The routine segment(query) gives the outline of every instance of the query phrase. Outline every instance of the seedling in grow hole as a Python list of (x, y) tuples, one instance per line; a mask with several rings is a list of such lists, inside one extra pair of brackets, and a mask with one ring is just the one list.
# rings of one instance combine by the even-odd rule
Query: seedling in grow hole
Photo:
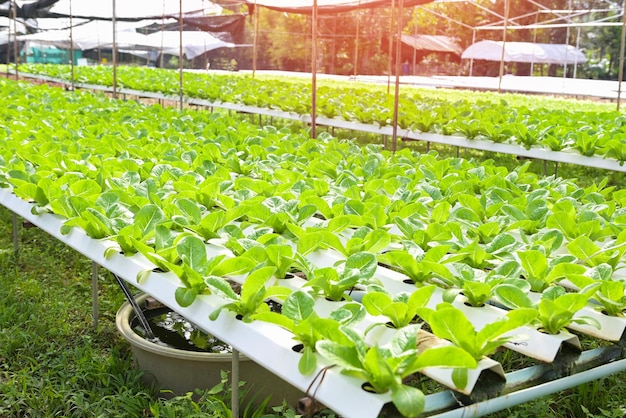
[(575, 323), (594, 326), (600, 329), (600, 325), (595, 319), (585, 316), (574, 318), (574, 315), (581, 309), (587, 305), (589, 295), (581, 293), (566, 293), (562, 287), (558, 286), (553, 286), (544, 291), (541, 299), (537, 302), (533, 302), (529, 296), (521, 289), (512, 285), (501, 285), (496, 290), (496, 295), (501, 303), (510, 309), (531, 308), (536, 309), (538, 314), (533, 324), (543, 331), (550, 334), (557, 334), (573, 322)]
[(425, 221), (414, 216), (405, 218), (395, 217), (394, 222), (406, 239), (415, 243), (425, 251), (432, 247), (434, 243), (446, 244), (453, 239), (453, 234), (449, 226), (439, 222)]
[(515, 250), (520, 244), (514, 237), (509, 234), (505, 233), (496, 236), (487, 244), (483, 246), (479, 243), (479, 239), (477, 238), (469, 244), (460, 248), (446, 260), (451, 261), (456, 261), (465, 263), (474, 268), (483, 269), (492, 267), (495, 263), (503, 258), (510, 257), (511, 252)]
[[(149, 231), (155, 224), (148, 224), (143, 218), (147, 212), (151, 212), (152, 208), (146, 208), (143, 212), (141, 210), (134, 215), (125, 204), (121, 202), (119, 196), (114, 192), (106, 192), (99, 195), (95, 201), (95, 205), (85, 208), (76, 216), (67, 220), (62, 227), (62, 233), (65, 233), (74, 226), (80, 227), (91, 237), (97, 239), (110, 237), (114, 237), (118, 234), (123, 234), (130, 229), (134, 222), (141, 229), (145, 229), (150, 237)], [(75, 200), (83, 198), (76, 196), (58, 196), (59, 201), (54, 204), (55, 208), (58, 204), (66, 205), (71, 204), (75, 209), (79, 209), (84, 200)], [(127, 245), (123, 247), (125, 253), (131, 254), (135, 251)], [(120, 247), (127, 243), (121, 239)]]
[(626, 252), (626, 229), (620, 233), (615, 241), (603, 248), (598, 245), (586, 236), (580, 236), (567, 244), (568, 251), (578, 259), (582, 263), (592, 267), (605, 263), (611, 266), (614, 270), (618, 269), (618, 266)]
[[(416, 319), (417, 312), (418, 308), (423, 307), (428, 303), (436, 287), (435, 285), (429, 285), (418, 288), (410, 294), (406, 293), (400, 293), (392, 297), (383, 287), (373, 285), (368, 288), (368, 292), (362, 297), (362, 303), (369, 314), (376, 316), (382, 315), (388, 318), (394, 328), (401, 328), (408, 325)], [(380, 323), (376, 323), (369, 327), (383, 325)]]
[(540, 250), (517, 251), (523, 270), (523, 275), (530, 285), (532, 291), (539, 292), (543, 291), (554, 282), (566, 278), (571, 275), (583, 274), (586, 270), (584, 266), (573, 264), (575, 258), (571, 256), (561, 256), (554, 259), (549, 262), (547, 256)]
[(419, 353), (417, 349), (419, 325), (410, 325), (397, 330), (388, 344), (381, 346), (368, 346), (363, 335), (357, 331), (348, 327), (340, 327), (352, 344), (328, 340), (317, 341), (316, 348), (317, 352), (341, 368), (343, 373), (362, 379), (375, 393), (382, 393), (391, 392), (391, 398), (393, 403), (402, 415), (408, 417), (418, 417), (425, 407), (425, 394), (417, 388), (402, 383), (404, 378), (428, 367), (465, 368), (476, 368), (476, 362), (471, 355), (459, 347), (451, 346), (431, 348)]
[(302, 356), (299, 361), (298, 366), (299, 372), (305, 375), (312, 373), (317, 365), (317, 358), (314, 353), (316, 342), (326, 338), (349, 345), (350, 341), (339, 330), (339, 325), (348, 325), (361, 320), (366, 315), (363, 306), (357, 303), (347, 303), (331, 313), (329, 318), (320, 318), (314, 310), (315, 300), (309, 293), (299, 290), (293, 292), (287, 297), (282, 305), (281, 313), (270, 311), (261, 312), (251, 315), (252, 319), (265, 321), (279, 325), (294, 334), (294, 340), (299, 341), (302, 345), (300, 352)]
[(298, 252), (294, 252), (293, 248), (287, 244), (270, 244), (266, 246), (260, 245), (253, 246), (241, 255), (241, 257), (250, 259), (258, 265), (265, 266), (271, 266), (276, 267), (275, 276), (280, 279), (285, 278), (289, 272), (296, 270), (303, 273), (308, 277), (312, 275), (313, 267), (310, 263), (304, 256)]
[(236, 293), (228, 282), (224, 278), (217, 276), (208, 276), (205, 281), (206, 285), (213, 294), (218, 295), (227, 300), (228, 302), (214, 310), (209, 317), (212, 321), (216, 319), (224, 309), (232, 311), (245, 322), (252, 322), (254, 314), (271, 310), (266, 301), (271, 298), (285, 299), (291, 293), (291, 289), (281, 286), (272, 286), (266, 287), (267, 282), (275, 274), (275, 267), (270, 266), (258, 268), (249, 274), (242, 285), (240, 294)]
[(535, 234), (540, 228), (544, 227), (549, 210), (547, 206), (547, 200), (549, 196), (549, 191), (545, 189), (536, 189), (526, 195), (521, 196), (518, 200), (502, 205), (501, 212), (512, 220), (507, 230), (522, 230), (522, 239), (527, 234)]
[(624, 316), (624, 312), (626, 311), (626, 297), (625, 293), (626, 289), (626, 285), (623, 281), (605, 280), (600, 282), (595, 292), (591, 297), (591, 302), (600, 306), (597, 309), (609, 316)]
[(554, 229), (547, 229), (535, 234), (527, 236), (523, 234), (521, 236), (522, 239), (527, 246), (529, 250), (537, 250), (542, 252), (545, 254), (550, 254), (555, 252), (561, 247), (564, 240), (564, 235), (560, 230)]
[(297, 237), (297, 246), (299, 252), (306, 254), (318, 248), (325, 248), (334, 249), (346, 257), (360, 252), (364, 252), (378, 253), (387, 248), (391, 242), (391, 237), (388, 231), (382, 228), (374, 229), (367, 226), (358, 227), (354, 230), (348, 231), (340, 237), (339, 233), (354, 225), (350, 222), (351, 216), (342, 215), (338, 218), (334, 218), (329, 221), (327, 228), (313, 228), (303, 229), (294, 225), (288, 225), (289, 230)]
[[(179, 287), (174, 294), (178, 304), (183, 307), (191, 305), (198, 294), (202, 293), (207, 288), (205, 277), (212, 275), (218, 275), (223, 276), (229, 274), (237, 275), (247, 273), (257, 265), (251, 261), (240, 257), (227, 258), (223, 254), (208, 259), (206, 245), (199, 237), (192, 235), (184, 235), (175, 245), (177, 257), (181, 263), (170, 261), (154, 253), (150, 254), (148, 258), (163, 270), (173, 272), (182, 282), (185, 287)], [(147, 270), (138, 274), (138, 281), (143, 281), (152, 270)]]
[(504, 334), (532, 322), (537, 316), (537, 310), (530, 308), (520, 308), (507, 312), (504, 316), (493, 322), (486, 325), (478, 332), (462, 311), (447, 303), (438, 304), (436, 311), (425, 307), (418, 309), (418, 313), (429, 325), (436, 336), (450, 341), (470, 354), (474, 359), (479, 360), (483, 357), (494, 353), (498, 347), (516, 337)]
[(104, 255), (108, 256), (115, 252), (120, 250), (126, 255), (131, 255), (138, 252), (136, 242), (146, 242), (154, 237), (157, 226), (166, 221), (165, 213), (156, 205), (149, 204), (142, 207), (135, 215), (132, 224), (126, 226), (120, 229), (117, 233), (111, 237), (118, 243), (120, 249), (110, 248)]
[(198, 223), (191, 223), (185, 227), (194, 231), (206, 240), (208, 240), (220, 237), (221, 230), (231, 222), (237, 220), (245, 215), (246, 208), (242, 206), (236, 206), (236, 207), (224, 210), (212, 210), (204, 215)]
[(609, 316), (623, 316), (626, 309), (626, 282), (612, 279), (613, 271), (611, 266), (607, 264), (601, 264), (587, 271), (585, 275), (580, 275), (568, 278), (573, 284), (582, 289), (581, 292), (590, 294), (590, 302), (596, 309)]
[(476, 271), (466, 264), (453, 263), (450, 267), (453, 273), (454, 281), (451, 285), (455, 286), (444, 290), (443, 299), (444, 302), (453, 302), (456, 298), (458, 294), (462, 294), (467, 300), (467, 304), (474, 307), (478, 307), (482, 306), (493, 297), (496, 288), (503, 283), (508, 283), (523, 288), (524, 286), (528, 287), (528, 283), (524, 280), (519, 278), (519, 273), (521, 269), (518, 263), (512, 259), (499, 265), (484, 277), (480, 278), (476, 276)]
[(248, 218), (270, 227), (277, 233), (281, 234), (288, 231), (287, 226), (292, 223), (298, 225), (302, 224), (314, 215), (317, 209), (314, 205), (306, 205), (298, 207), (298, 200), (291, 200), (287, 201), (279, 196), (273, 196), (266, 199), (261, 203), (258, 203), (247, 206), (248, 209), (246, 213)]
[(336, 267), (326, 267), (313, 270), (312, 276), (304, 286), (310, 286), (316, 294), (321, 294), (330, 300), (335, 301), (339, 301), (350, 298), (345, 292), (359, 285), (366, 285), (371, 283), (377, 268), (377, 262), (376, 258), (373, 254), (365, 252), (361, 252), (351, 255), (341, 264)]
[(415, 283), (421, 283), (435, 278), (439, 278), (448, 283), (453, 280), (452, 273), (443, 264), (448, 261), (444, 258), (449, 251), (450, 247), (446, 245), (440, 245), (431, 248), (424, 252), (421, 247), (413, 246), (403, 250), (391, 250), (379, 256), (380, 262), (398, 268)]
[(552, 214), (547, 217), (546, 222), (546, 227), (557, 229), (563, 232), (566, 238), (570, 240), (574, 240), (581, 236), (585, 236), (594, 242), (615, 235), (609, 223), (596, 212), (582, 208), (578, 208), (576, 201), (570, 198), (563, 198), (554, 204), (552, 208)]

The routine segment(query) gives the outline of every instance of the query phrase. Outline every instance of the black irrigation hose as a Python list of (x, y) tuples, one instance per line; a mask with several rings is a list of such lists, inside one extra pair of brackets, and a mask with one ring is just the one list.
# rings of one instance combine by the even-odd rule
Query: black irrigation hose
[(117, 282), (125, 296), (128, 301), (132, 307), (141, 325), (144, 329), (147, 336), (147, 340), (157, 340), (142, 310), (137, 303), (135, 299), (131, 293), (123, 279), (113, 273), (111, 273)]

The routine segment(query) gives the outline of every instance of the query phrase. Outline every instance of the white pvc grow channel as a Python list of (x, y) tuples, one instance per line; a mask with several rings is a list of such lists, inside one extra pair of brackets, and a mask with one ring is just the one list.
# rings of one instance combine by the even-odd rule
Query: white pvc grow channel
[[(207, 332), (226, 342), (256, 362), (303, 391), (303, 396), (311, 382), (312, 376), (303, 376), (297, 372), (300, 355), (292, 350), (293, 341), (290, 333), (274, 325), (257, 321), (250, 324), (237, 320), (233, 315), (221, 315), (214, 322), (208, 319), (211, 312), (223, 303), (221, 299), (211, 295), (198, 297), (197, 301), (187, 308), (181, 308), (174, 299), (175, 290), (181, 283), (172, 273), (151, 273), (147, 279), (141, 283), (136, 282), (137, 273), (155, 267), (139, 254), (131, 256), (116, 254), (108, 258), (104, 258), (104, 252), (113, 243), (89, 238), (82, 230), (75, 228), (67, 235), (61, 234), (60, 228), (64, 220), (60, 217), (52, 214), (34, 215), (31, 212), (32, 205), (6, 190), (0, 190), (0, 204), (76, 250), (90, 259), (181, 314)], [(331, 368), (326, 374), (323, 383), (316, 389), (316, 399), (344, 416), (377, 417), (385, 403), (391, 402), (388, 394), (380, 395), (367, 392), (361, 388), (362, 382), (339, 373)]]
[[(109, 241), (91, 239), (82, 230), (75, 228), (67, 235), (60, 234), (60, 228), (64, 221), (61, 217), (52, 214), (34, 215), (31, 211), (32, 205), (4, 188), (0, 193), (0, 204), (89, 258), (96, 264), (102, 266), (140, 289), (156, 298), (200, 326), (204, 331), (212, 333), (272, 372), (303, 391), (303, 395), (312, 382), (313, 377), (300, 375), (297, 369), (299, 354), (292, 350), (293, 343), (292, 336), (289, 332), (271, 324), (261, 322), (245, 323), (236, 319), (231, 315), (221, 315), (215, 322), (208, 319), (210, 313), (224, 301), (212, 295), (198, 297), (197, 301), (188, 308), (181, 308), (174, 299), (175, 290), (181, 282), (171, 273), (151, 273), (145, 282), (138, 284), (135, 279), (138, 272), (155, 267), (139, 254), (128, 256), (116, 254), (109, 258), (104, 258), (104, 251), (113, 244)], [(554, 366), (548, 363), (504, 374), (506, 382), (501, 396), (478, 402), (466, 400), (472, 404), (465, 406), (459, 403), (458, 395), (449, 390), (427, 395), (425, 414), (444, 417), (480, 416), (615, 373), (626, 370), (626, 361), (622, 354), (622, 347), (614, 346), (583, 352), (575, 363), (576, 368), (581, 370), (566, 377), (553, 377)], [(341, 374), (333, 369), (328, 369), (323, 383), (316, 387), (316, 398), (323, 404), (346, 417), (376, 417), (390, 400), (389, 394), (373, 394), (363, 390), (361, 381)], [(389, 276), (388, 281), (396, 284), (398, 289), (409, 285)], [(328, 364), (322, 360), (319, 371)], [(519, 389), (530, 384), (531, 388)], [(532, 387), (533, 382), (541, 383)]]

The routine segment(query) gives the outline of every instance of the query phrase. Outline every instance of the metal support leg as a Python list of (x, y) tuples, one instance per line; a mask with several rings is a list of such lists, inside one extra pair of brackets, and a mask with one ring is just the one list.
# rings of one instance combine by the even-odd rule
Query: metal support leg
[(231, 405), (232, 403), (231, 412), (232, 418), (239, 418), (239, 351), (233, 348), (232, 351), (231, 381)]
[(18, 223), (17, 214), (13, 212), (12, 217), (12, 231), (13, 237), (14, 253), (17, 254), (19, 249), (19, 242), (18, 227)]
[(98, 329), (98, 269), (98, 264), (92, 261), (92, 313), (94, 331)]

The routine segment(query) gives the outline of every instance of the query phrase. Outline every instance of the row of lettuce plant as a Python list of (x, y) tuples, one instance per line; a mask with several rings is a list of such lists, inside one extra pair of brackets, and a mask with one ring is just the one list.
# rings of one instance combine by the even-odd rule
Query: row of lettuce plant
[[(482, 96), (477, 100), (468, 96), (476, 93), (459, 93), (443, 99), (419, 90), (403, 88), (399, 103), (398, 125), (411, 131), (463, 136), (470, 140), (476, 139), (517, 144), (528, 149), (537, 147), (557, 151), (572, 151), (585, 156), (599, 156), (615, 159), (622, 163), (626, 160), (625, 144), (626, 138), (625, 119), (619, 111), (578, 108), (571, 100), (567, 105), (551, 108), (551, 102), (544, 107), (530, 104), (511, 105), (500, 96)], [(183, 93), (189, 97), (275, 109), (305, 115), (311, 113), (310, 82), (296, 80), (258, 79), (244, 76), (187, 72), (184, 76)], [(390, 125), (393, 119), (393, 98), (383, 90), (369, 87), (339, 85), (335, 83), (319, 87), (318, 93), (318, 114), (328, 117), (382, 126)], [(174, 71), (139, 67), (120, 67), (117, 71), (118, 86), (141, 91), (158, 92), (175, 97), (179, 91), (179, 77)], [(77, 82), (109, 86), (113, 84), (111, 67), (80, 67), (74, 70)], [(69, 80), (70, 71), (68, 66), (29, 64), (20, 67), (22, 71)]]
[[(474, 241), (461, 248), (457, 257), (461, 256), (464, 257), (464, 261), (469, 263), (474, 267), (486, 266), (489, 262), (484, 258), (489, 254), (493, 257), (493, 251), (474, 251), (483, 249), (479, 246), (480, 240), (477, 241)], [(564, 219), (572, 222), (563, 222), (559, 224), (559, 226), (563, 225), (562, 229), (567, 228), (567, 225), (578, 225), (579, 223), (571, 215), (574, 211), (573, 206), (570, 201), (566, 200), (567, 205), (561, 205), (563, 206), (567, 206), (567, 211), (559, 209), (557, 213), (547, 217), (547, 224), (550, 225), (550, 219), (562, 220)], [(462, 212), (464, 220), (465, 219), (479, 220), (484, 210), (480, 206), (482, 205), (478, 202), (472, 200), (472, 203), (460, 208), (458, 212)], [(578, 238), (578, 240), (567, 248), (573, 248), (573, 251), (580, 253), (593, 247), (598, 254), (594, 256), (596, 258), (603, 256), (598, 246), (585, 238)], [(592, 211), (586, 211), (596, 218), (586, 222), (587, 223), (593, 225), (592, 232), (597, 238), (602, 237), (607, 233), (608, 227), (604, 227), (605, 232), (601, 232), (603, 227), (599, 226), (602, 218), (595, 216), (597, 213), (595, 206)], [(486, 230), (494, 231), (499, 229), (499, 225), (493, 221), (482, 225), (477, 228), (470, 228), (469, 233), (465, 234), (471, 236), (476, 229), (479, 235), (482, 232), (484, 236)], [(512, 242), (510, 234), (501, 237), (495, 242), (499, 245), (504, 246), (509, 246)], [(372, 207), (367, 210), (361, 209), (359, 214), (360, 215), (360, 221), (362, 221), (365, 213), (371, 214), (376, 212), (380, 213), (381, 206), (374, 206), (379, 210), (372, 210)], [(456, 224), (448, 222), (446, 226), (449, 230), (452, 225), (458, 231), (462, 231)], [(342, 251), (350, 251), (342, 248), (342, 244), (336, 244), (340, 241), (335, 240), (334, 248), (338, 248)], [(461, 195), (462, 199), (461, 200), (469, 201), (470, 197), (469, 195)], [(463, 233), (459, 232), (455, 236), (460, 237), (459, 241), (462, 241)], [(539, 213), (545, 213), (545, 208), (540, 208)], [(309, 205), (308, 210), (310, 215), (313, 208)], [(379, 224), (384, 224), (385, 220), (383, 219), (378, 221)], [(480, 238), (484, 241), (490, 237), (483, 236)], [(380, 235), (385, 235), (384, 230), (379, 230)], [(348, 241), (349, 244), (355, 241), (355, 237)], [(582, 248), (580, 244), (584, 242), (586, 248)], [(572, 232), (565, 229), (565, 234), (569, 233), (572, 234)], [(429, 223), (429, 228), (437, 224)], [(255, 216), (258, 216), (259, 211), (255, 210)], [(371, 223), (378, 222), (372, 218)], [(593, 257), (591, 259), (586, 261), (594, 262)], [(274, 230), (277, 230), (276, 225), (273, 225)], [(64, 210), (57, 208), (57, 212)], [(350, 211), (355, 210), (351, 206)], [(618, 255), (624, 252), (618, 251)], [(619, 259), (619, 257), (612, 257), (615, 259)], [(515, 211), (509, 208), (508, 211)], [(597, 230), (601, 231), (593, 233), (593, 232)], [(352, 202), (354, 207), (356, 203)], [(489, 206), (493, 208), (494, 204)], [(585, 223), (580, 223), (580, 225), (584, 225)], [(71, 221), (68, 226), (72, 225)], [(402, 224), (406, 227), (406, 223)], [(516, 215), (519, 219), (519, 214)], [(467, 253), (467, 256), (462, 255)], [(617, 267), (614, 264), (613, 267)], [(264, 206), (259, 206), (264, 208)]]
[[(456, 257), (458, 258), (459, 256), (464, 257), (464, 261), (468, 262), (475, 267), (480, 267), (482, 264), (483, 268), (487, 263), (488, 264), (485, 258), (488, 252), (484, 251), (474, 251), (477, 250), (482, 250), (479, 245), (479, 241), (473, 241), (466, 246), (461, 248), (459, 252)], [(578, 242), (576, 242), (577, 245), (572, 244), (569, 246), (579, 253), (581, 253), (590, 248), (595, 248), (598, 253), (595, 257), (602, 257), (602, 252), (597, 245), (587, 240), (584, 241), (586, 247), (581, 249), (580, 242), (585, 239), (580, 237)], [(473, 208), (468, 211), (467, 207), (459, 209), (459, 212), (462, 212), (464, 217), (473, 216), (477, 219), (480, 219), (481, 213), (484, 210), (480, 208), (480, 204), (477, 204), (474, 200), (473, 204)], [(503, 246), (506, 246), (512, 244), (510, 235), (506, 235), (495, 241), (500, 244), (498, 245), (507, 244)], [(487, 228), (491, 230), (496, 230), (497, 224), (493, 222), (489, 222), (489, 223), (481, 225), (479, 229), (486, 230)], [(571, 210), (567, 212), (560, 210), (557, 214), (553, 214), (552, 217), (558, 219), (568, 219), (563, 217), (569, 213), (573, 211)], [(594, 219), (587, 222), (595, 225), (594, 230), (603, 229), (598, 226), (600, 221), (599, 219)], [(612, 256), (615, 261), (620, 259), (619, 255), (624, 253), (618, 249), (617, 256)], [(334, 248), (340, 248), (344, 251), (348, 251), (340, 247), (341, 245), (334, 244)], [(447, 225), (448, 229), (452, 225), (454, 225), (456, 229), (458, 227), (454, 224), (448, 222)], [(468, 196), (463, 196), (465, 200), (469, 200)], [(462, 238), (462, 234), (460, 233), (455, 234)], [(363, 220), (363, 213), (361, 213), (360, 219)], [(587, 213), (596, 213), (595, 209), (594, 211), (590, 211)], [(572, 209), (570, 203), (567, 209)], [(381, 220), (380, 223), (384, 224), (384, 220)], [(370, 209), (367, 213), (373, 213)], [(354, 238), (347, 243), (353, 242)], [(312, 213), (310, 207), (308, 211)], [(545, 212), (545, 210), (540, 210), (540, 212)], [(493, 256), (493, 251), (489, 253)], [(370, 222), (376, 222), (374, 219)], [(572, 224), (577, 224), (579, 223), (573, 222)], [(274, 225), (274, 229), (276, 230), (276, 225)], [(253, 212), (257, 213), (258, 209)], [(380, 209), (380, 205), (376, 207)], [(563, 225), (567, 226), (567, 222)], [(464, 254), (469, 254), (466, 256), (462, 255)], [(613, 265), (614, 269), (617, 266)], [(68, 226), (72, 224), (71, 221)], [(620, 244), (618, 241), (618, 248)], [(489, 206), (493, 208), (493, 205)], [(353, 208), (349, 209), (353, 211)], [(466, 209), (463, 212), (462, 209)], [(565, 232), (568, 233), (567, 229)], [(459, 228), (457, 231), (461, 230)], [(458, 241), (463, 241), (461, 239)], [(473, 210), (473, 214), (471, 213)], [(601, 235), (605, 233), (601, 233)]]
[[(312, 141), (306, 134), (249, 125), (225, 116), (113, 101), (86, 93), (66, 94), (62, 90), (3, 81), (1, 94), (7, 105), (0, 112), (0, 183), (31, 203), (36, 213), (51, 212), (66, 218), (64, 231), (80, 226), (91, 238), (115, 241), (110, 252), (141, 253), (159, 269), (175, 273), (181, 283), (175, 298), (183, 307), (194, 303), (200, 294), (215, 293), (226, 301), (212, 316), (228, 309), (246, 321), (261, 319), (286, 327), (305, 346), (300, 372), (309, 373), (315, 368), (316, 352), (340, 364), (347, 372), (361, 376), (379, 391), (391, 390), (394, 402), (403, 414), (411, 416), (423, 408), (424, 394), (401, 383), (408, 374), (433, 366), (467, 368), (510, 338), (505, 333), (533, 321), (548, 332), (558, 332), (572, 321), (586, 321), (572, 315), (591, 300), (608, 313), (623, 314), (624, 293), (612, 276), (621, 267), (624, 248), (624, 193), (601, 184), (583, 189), (564, 179), (535, 177), (524, 165), (511, 172), (487, 162), (480, 164), (461, 159), (438, 159), (435, 154), (388, 153), (375, 146), (361, 147), (327, 138)], [(445, 317), (459, 315), (450, 304), (460, 292), (478, 306), (495, 297), (514, 310), (481, 331), (470, 328), (460, 319), (451, 325)], [(388, 344), (364, 344), (366, 332), (352, 327), (366, 312), (371, 316), (386, 316), (399, 331)], [(306, 307), (321, 297), (350, 300), (349, 290), (356, 287), (366, 291), (362, 305), (346, 302), (329, 317), (319, 317)], [(413, 322), (416, 315), (427, 321), (433, 331), (456, 345), (419, 352)], [(382, 263), (400, 271), (416, 288), (410, 293), (388, 294), (378, 276)], [(308, 280), (296, 291), (279, 281), (295, 268)], [(433, 309), (425, 307), (429, 290), (446, 287), (441, 305)], [(322, 251), (332, 252), (338, 261), (322, 266), (310, 263), (311, 256)], [(283, 301), (284, 316), (273, 315), (266, 302), (269, 297)], [(519, 292), (544, 292), (540, 301), (522, 301)], [(567, 292), (557, 284), (566, 279), (585, 290)], [(462, 388), (464, 375), (456, 372), (455, 384)], [(240, 280), (241, 292), (232, 291), (232, 280)]]

